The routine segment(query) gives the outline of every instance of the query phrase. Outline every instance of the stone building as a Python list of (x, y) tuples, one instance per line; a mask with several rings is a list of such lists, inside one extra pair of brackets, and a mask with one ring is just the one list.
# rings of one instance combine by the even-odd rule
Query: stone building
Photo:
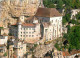
[[(62, 15), (54, 8), (40, 8), (36, 11), (38, 12), (34, 15), (38, 18), (39, 23), (50, 23), (52, 27), (52, 29), (50, 29), (54, 32), (52, 34), (54, 35), (51, 37), (55, 37), (55, 38), (63, 36), (62, 35)], [(51, 27), (46, 26), (49, 28)]]
[(7, 44), (8, 36), (6, 36), (0, 35), (0, 44), (2, 45)]
[(12, 25), (10, 29), (10, 33), (17, 38), (21, 39), (22, 40), (28, 40), (32, 39), (39, 40), (41, 36), (40, 35), (40, 24), (38, 23), (27, 23), (23, 22), (25, 23), (19, 22), (18, 24)]
[(0, 56), (3, 56), (7, 51), (7, 44), (8, 36), (0, 36)]
[(26, 44), (23, 42), (17, 39), (17, 40), (14, 41), (14, 56), (15, 54), (17, 58), (23, 58), (26, 54)]

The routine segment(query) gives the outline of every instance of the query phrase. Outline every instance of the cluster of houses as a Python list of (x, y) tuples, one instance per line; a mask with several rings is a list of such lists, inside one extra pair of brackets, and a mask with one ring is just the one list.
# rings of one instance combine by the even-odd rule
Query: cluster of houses
[[(23, 15), (21, 16), (17, 19), (17, 23), (10, 25), (8, 29), (3, 29), (3, 27), (0, 31), (1, 36), (0, 37), (0, 56), (5, 55), (5, 54), (10, 55), (6, 57), (13, 58), (11, 57), (18, 58), (23, 58), (26, 54), (27, 50), (26, 52), (26, 44), (29, 43), (34, 44), (34, 43), (38, 44), (43, 43), (45, 42), (54, 40), (60, 37), (62, 37), (62, 33), (65, 32), (62, 25), (62, 18), (63, 16), (54, 8), (38, 8), (38, 9), (35, 15), (31, 17), (27, 17)], [(74, 58), (76, 56), (80, 55), (80, 53), (79, 55), (80, 51), (73, 53), (75, 54), (69, 54), (68, 52), (56, 51), (55, 51), (52, 53), (53, 57), (54, 58), (68, 58), (66, 57), (70, 58)], [(8, 51), (6, 50), (9, 49)], [(9, 48), (8, 46), (9, 44)], [(14, 47), (14, 51), (13, 49)]]

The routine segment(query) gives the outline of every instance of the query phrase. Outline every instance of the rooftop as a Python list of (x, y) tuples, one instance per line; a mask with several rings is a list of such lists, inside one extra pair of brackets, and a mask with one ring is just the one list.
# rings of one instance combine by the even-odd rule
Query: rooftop
[[(27, 26), (30, 27), (28, 26), (34, 27), (36, 25), (32, 23), (22, 23), (22, 26)], [(17, 26), (17, 24), (13, 24), (12, 26)]]
[(36, 12), (35, 16), (44, 17), (54, 17), (63, 16), (58, 12), (59, 11), (54, 8), (40, 8), (37, 10), (37, 14)]
[(70, 53), (66, 51), (61, 53), (64, 55), (62, 56), (70, 56)]
[(32, 23), (24, 23), (21, 25), (26, 26), (30, 26), (34, 27), (36, 25)]

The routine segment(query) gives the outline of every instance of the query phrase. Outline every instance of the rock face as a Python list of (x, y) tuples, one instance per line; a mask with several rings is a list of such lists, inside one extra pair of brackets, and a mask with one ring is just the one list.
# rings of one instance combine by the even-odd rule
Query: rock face
[(0, 21), (6, 23), (6, 24), (11, 23), (11, 24), (15, 23), (16, 19), (15, 21), (14, 17), (20, 17), (22, 15), (27, 16), (31, 16), (35, 15), (36, 11), (37, 11), (38, 7), (42, 7), (43, 6), (42, 3), (43, 3), (42, 0), (4, 0), (0, 2)]

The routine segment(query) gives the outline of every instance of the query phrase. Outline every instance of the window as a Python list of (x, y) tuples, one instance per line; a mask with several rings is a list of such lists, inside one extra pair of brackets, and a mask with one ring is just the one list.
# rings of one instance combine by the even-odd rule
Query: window
[(51, 38), (50, 39), (51, 41)]
[(35, 28), (32, 28), (32, 30), (35, 30)]
[(31, 30), (31, 28), (28, 29)]
[(28, 37), (28, 35), (25, 36)]
[(25, 31), (25, 28), (24, 29)]
[(31, 32), (28, 33), (31, 34)]
[(22, 38), (22, 35), (21, 36)]
[(28, 28), (25, 29), (28, 30)]
[(27, 31), (26, 34), (28, 33)]
[(25, 32), (24, 33), (25, 35)]
[(34, 35), (31, 36), (34, 37)]
[(34, 33), (33, 31), (32, 34)]
[(53, 19), (52, 22), (53, 24)]
[(31, 35), (28, 36), (31, 37)]
[(25, 35), (24, 36), (25, 38)]
[(57, 18), (56, 21), (57, 23)]

